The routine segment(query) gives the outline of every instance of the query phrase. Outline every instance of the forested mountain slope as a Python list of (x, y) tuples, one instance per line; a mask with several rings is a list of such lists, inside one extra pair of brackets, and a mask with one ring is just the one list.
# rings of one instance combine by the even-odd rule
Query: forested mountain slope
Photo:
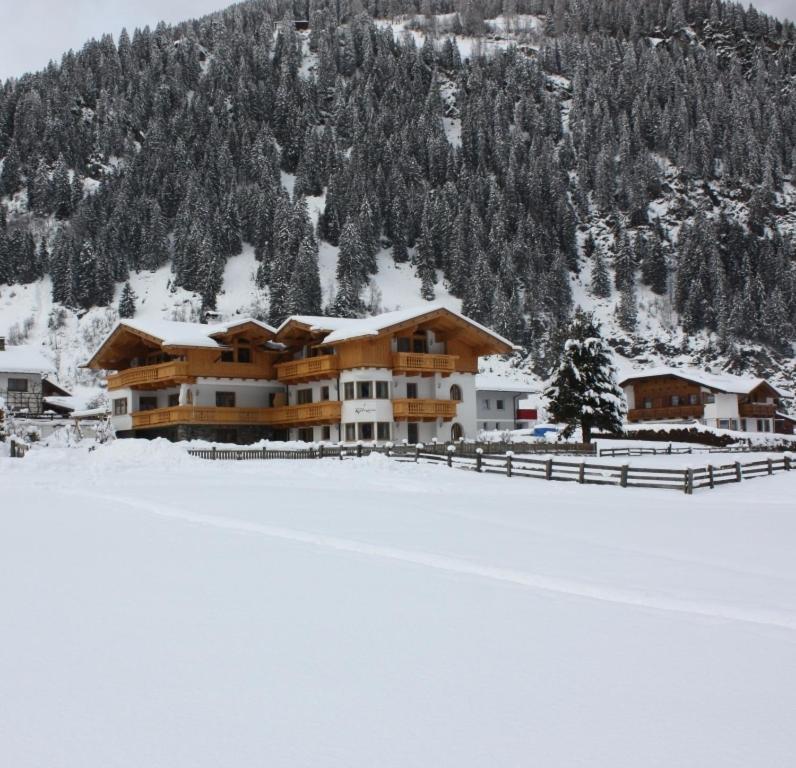
[(113, 321), (124, 281), (132, 281), (121, 312), (145, 311), (184, 318), (212, 309), (253, 312), (275, 323), (292, 312), (356, 315), (437, 296), (461, 303), (464, 312), (526, 345), (528, 364), (544, 375), (560, 341), (557, 332), (576, 304), (595, 309), (624, 357), (678, 359), (785, 374), (793, 369), (796, 305), (793, 235), (796, 230), (796, 112), (794, 28), (738, 4), (704, 0), (506, 0), (498, 2), (265, 2), (243, 2), (197, 21), (101, 38), (43, 71), (5, 82), (0, 98), (0, 333), (14, 320), (13, 334), (75, 351), (60, 361), (63, 374), (74, 379), (79, 352)]

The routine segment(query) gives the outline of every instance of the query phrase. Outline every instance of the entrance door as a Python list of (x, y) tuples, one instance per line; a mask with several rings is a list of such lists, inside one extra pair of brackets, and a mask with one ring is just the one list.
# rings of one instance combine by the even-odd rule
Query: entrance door
[(463, 430), (462, 426), (458, 423), (454, 423), (451, 427), (451, 441), (457, 441), (461, 440), (464, 436)]
[(407, 428), (408, 440), (409, 444), (417, 444), (418, 440), (419, 432), (417, 423), (408, 423)]

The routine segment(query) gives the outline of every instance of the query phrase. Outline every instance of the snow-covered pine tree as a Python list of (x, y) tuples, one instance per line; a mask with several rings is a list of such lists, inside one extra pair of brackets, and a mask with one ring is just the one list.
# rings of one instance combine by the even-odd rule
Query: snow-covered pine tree
[(598, 325), (591, 315), (577, 310), (569, 326), (566, 340), (558, 369), (545, 393), (549, 401), (550, 420), (567, 425), (561, 435), (569, 438), (579, 426), (583, 442), (590, 442), (593, 429), (599, 429), (614, 433), (621, 432), (626, 409), (623, 393), (616, 383), (616, 372)]
[(611, 294), (611, 287), (610, 278), (601, 247), (597, 245), (594, 250), (592, 260), (590, 289), (592, 294), (598, 298), (608, 298)]
[(124, 285), (121, 294), (118, 306), (119, 318), (131, 318), (135, 315), (136, 307), (136, 301), (137, 297), (128, 280)]

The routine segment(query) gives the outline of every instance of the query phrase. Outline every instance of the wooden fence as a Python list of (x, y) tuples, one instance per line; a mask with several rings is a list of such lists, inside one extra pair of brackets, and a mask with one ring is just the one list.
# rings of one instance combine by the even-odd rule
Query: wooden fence
[(459, 443), (454, 444), (433, 443), (413, 445), (329, 445), (321, 444), (301, 449), (241, 448), (218, 448), (188, 449), (189, 455), (209, 460), (265, 460), (282, 459), (295, 460), (329, 458), (355, 458), (377, 453), (389, 456), (408, 456), (414, 458), (420, 455), (443, 457), (452, 453), (462, 457), (482, 455), (504, 455), (509, 451), (522, 454), (582, 455), (595, 456), (597, 447), (593, 444), (495, 443), (491, 444)]
[[(503, 459), (477, 454), (474, 458), (457, 456), (451, 453), (444, 457), (438, 455), (418, 452), (414, 459), (445, 463), (449, 466), (486, 473), (499, 474), (509, 477), (528, 477), (553, 481), (570, 481), (582, 484), (613, 485), (624, 487), (670, 489), (692, 494), (695, 489), (710, 488), (780, 471), (790, 471), (794, 465), (789, 455), (778, 459), (767, 459), (743, 464), (736, 462), (730, 464), (681, 469), (650, 467), (632, 467), (628, 465), (608, 465), (583, 462), (569, 462), (552, 459), (537, 459), (521, 457), (508, 453)], [(404, 456), (403, 461), (412, 459)]]
[(664, 448), (646, 447), (601, 448), (598, 455), (614, 457), (629, 456), (627, 457), (650, 455), (674, 455), (702, 453), (717, 454), (776, 452), (787, 450), (786, 448), (777, 447), (753, 446), (715, 447), (675, 447), (669, 446)]
[(31, 447), (12, 438), (9, 441), (9, 454), (10, 458), (21, 458), (25, 456)]

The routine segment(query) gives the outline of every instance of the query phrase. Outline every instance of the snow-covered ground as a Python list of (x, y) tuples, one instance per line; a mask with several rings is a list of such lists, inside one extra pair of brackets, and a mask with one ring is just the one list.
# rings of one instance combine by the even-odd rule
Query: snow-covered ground
[(577, 486), (477, 475), (437, 466), (394, 463), (382, 457), (344, 461), (226, 463), (191, 459), (178, 446), (129, 440), (88, 450), (53, 448), (32, 452), (24, 459), (0, 459), (0, 753), (2, 764), (19, 768), (324, 766), (611, 766), (790, 766), (796, 749), (796, 575), (793, 477), (787, 473), (688, 497), (672, 492)]

